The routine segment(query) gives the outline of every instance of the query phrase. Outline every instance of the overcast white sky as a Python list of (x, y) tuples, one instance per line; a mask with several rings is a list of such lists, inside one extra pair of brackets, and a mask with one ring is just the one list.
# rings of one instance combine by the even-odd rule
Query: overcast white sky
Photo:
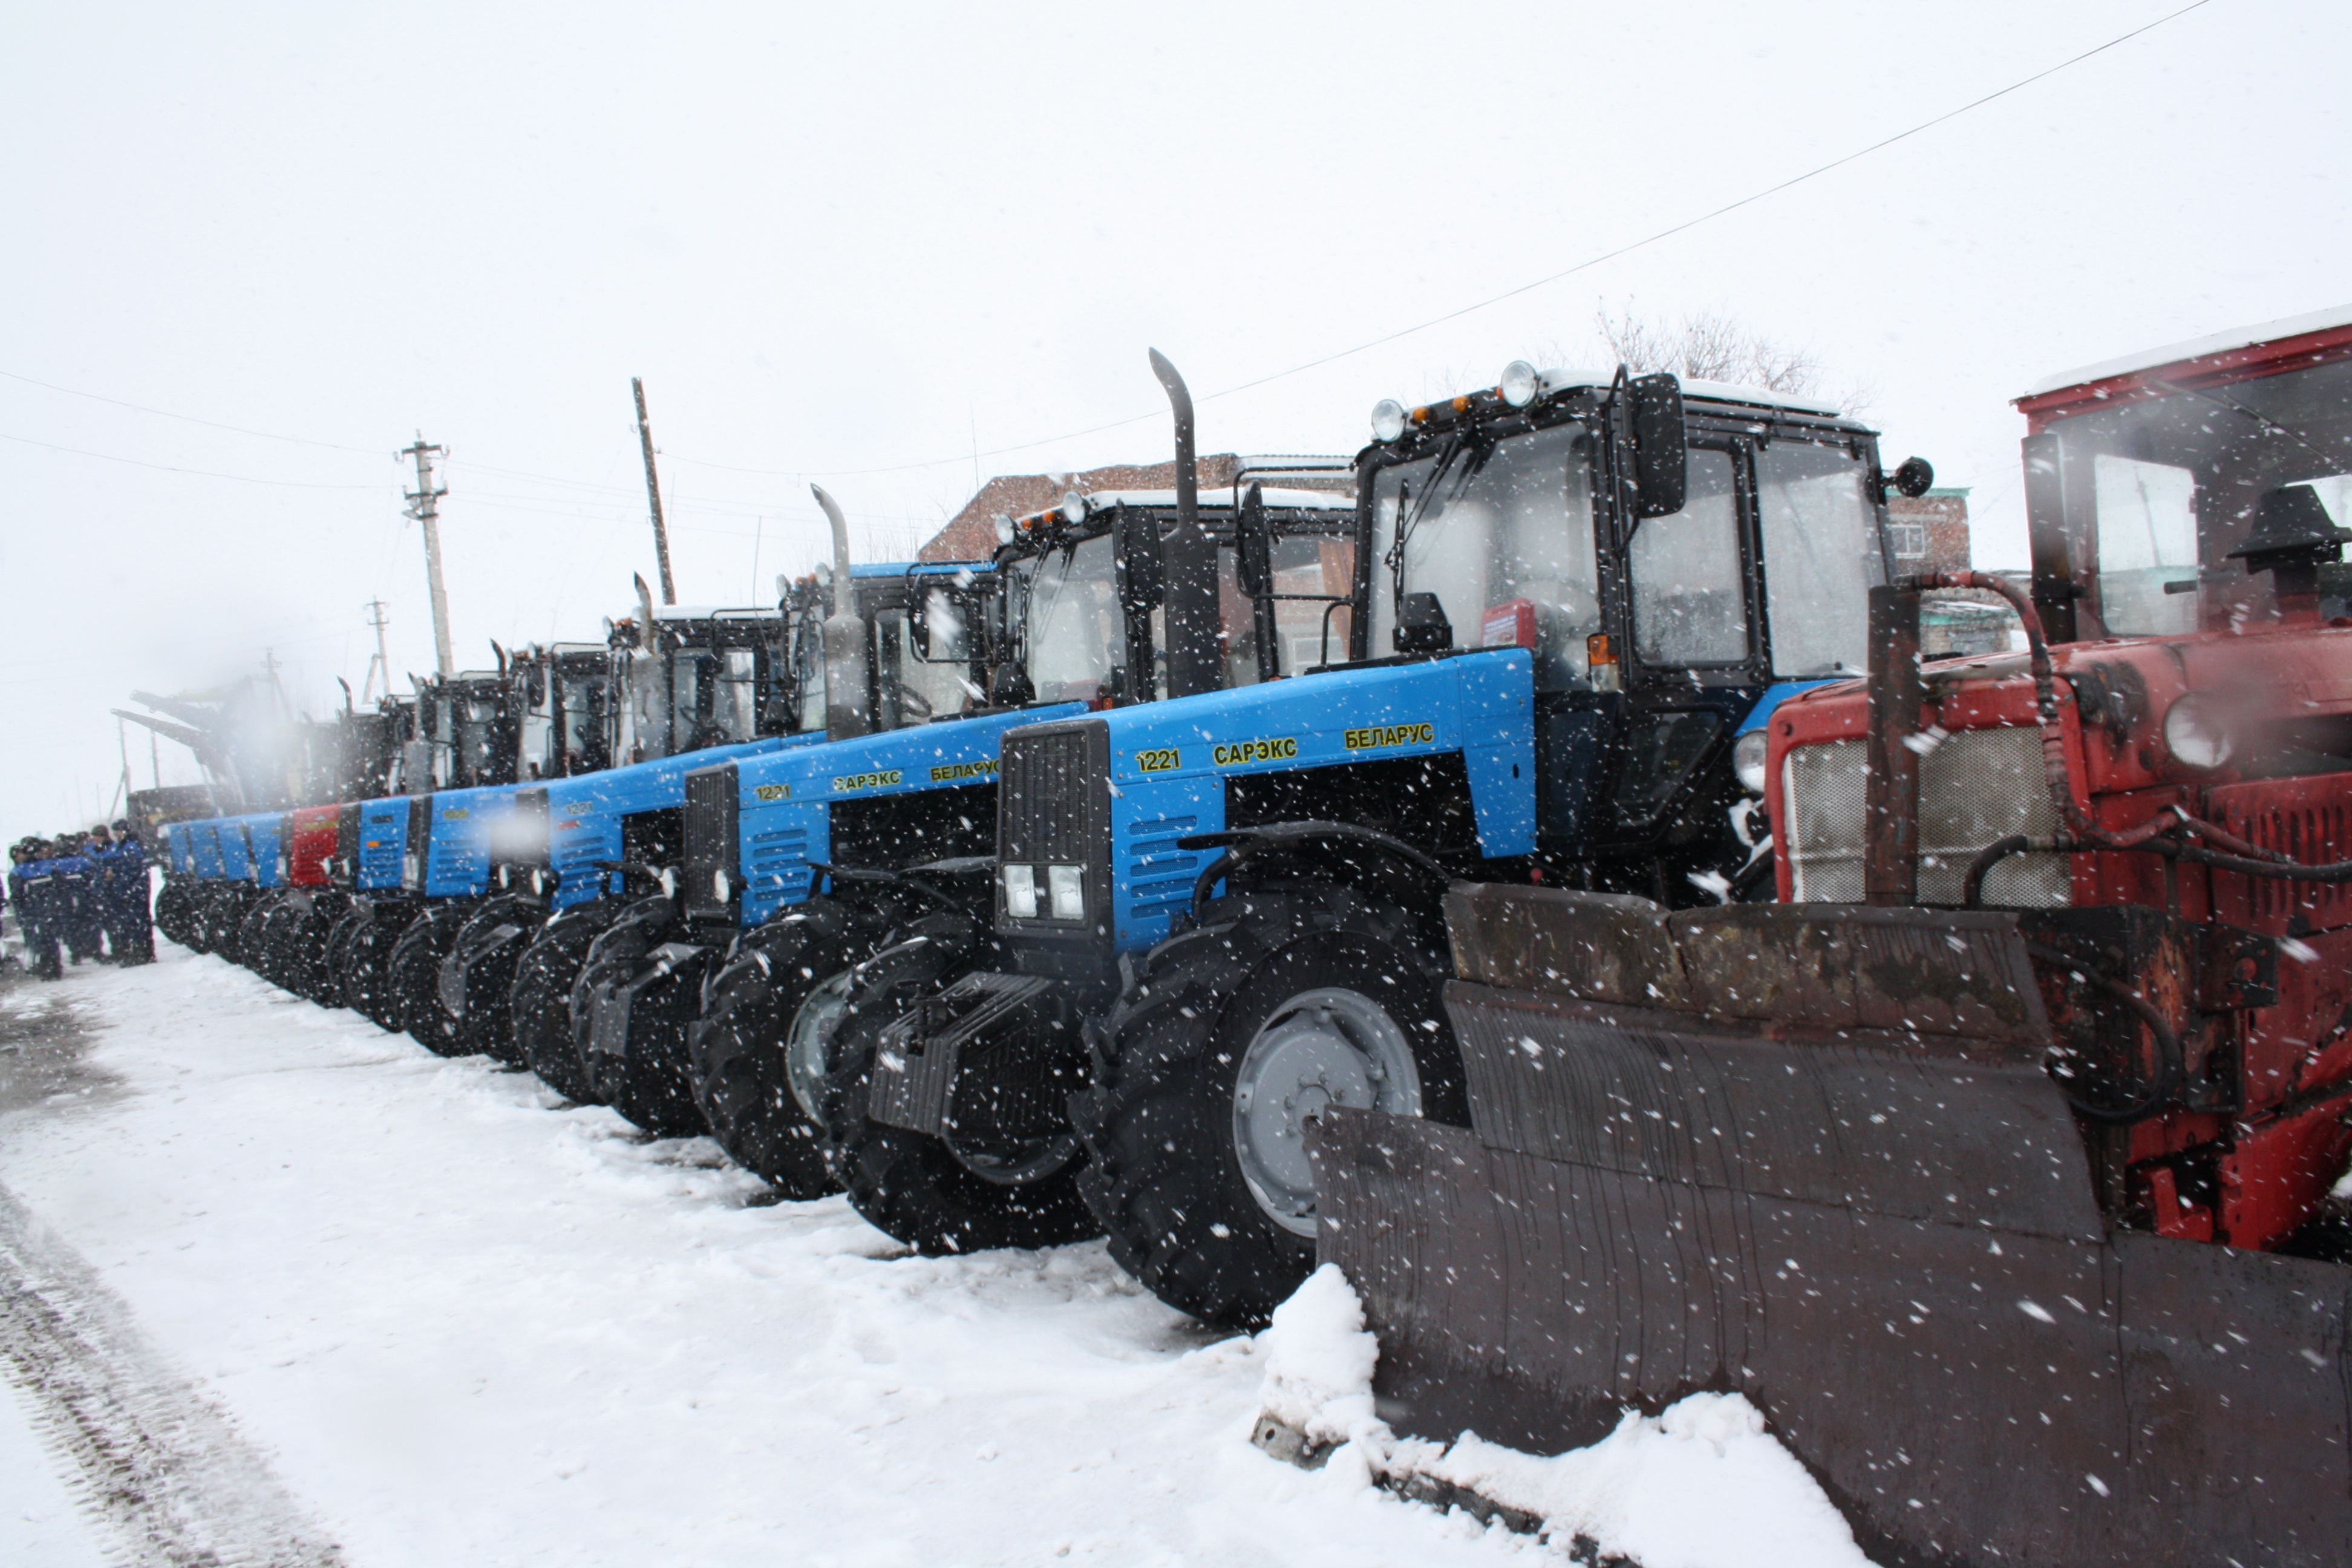
[[(0, 837), (86, 821), (119, 771), (113, 705), (253, 673), (274, 648), (298, 702), (319, 714), (368, 666), (364, 602), (385, 599), (399, 682), (433, 666), (421, 552), (392, 454), (419, 430), (451, 447), (443, 535), (459, 662), (487, 663), (488, 644), (596, 636), (654, 567), (627, 381), (647, 381), (683, 600), (743, 602), (819, 547), (813, 477), (882, 538), (916, 539), (957, 509), (980, 474), (1160, 458), (1169, 436), (1146, 345), (1171, 353), (1202, 399), (1202, 449), (1353, 451), (1372, 401), (1487, 384), (1512, 356), (1585, 361), (1596, 304), (1723, 311), (1819, 355), (1833, 386), (1867, 383), (1889, 456), (1928, 455), (1945, 483), (1974, 486), (1981, 563), (2022, 561), (2012, 396), (2047, 372), (2347, 299), (2349, 7), (2219, 0), (2049, 79), (1724, 219), (1433, 329), (1231, 397), (1212, 395), (1499, 294), (1854, 151), (2176, 9), (2182, 0), (1899, 5), (541, 5), (21, 7), (1, 54), (0, 566), (14, 656), (0, 671)], [(44, 388), (33, 381), (266, 434), (247, 436)], [(1004, 451), (1136, 415), (1139, 424)], [(166, 743), (165, 782), (196, 774)]]

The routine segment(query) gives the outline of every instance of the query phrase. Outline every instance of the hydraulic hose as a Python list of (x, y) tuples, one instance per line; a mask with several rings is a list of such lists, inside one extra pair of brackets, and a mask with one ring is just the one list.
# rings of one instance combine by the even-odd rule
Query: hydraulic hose
[(2084, 1119), (2108, 1125), (2127, 1125), (2149, 1119), (2177, 1096), (2186, 1078), (2185, 1057), (2179, 1037), (2155, 1005), (2129, 986), (2095, 970), (2060, 950), (2029, 942), (2026, 950), (2032, 957), (2064, 968), (2121, 1001), (2148, 1029), (2158, 1047), (2158, 1072), (2142, 1097), (2122, 1107), (2101, 1106), (2080, 1098), (2061, 1079), (2057, 1086), (2070, 1107)]

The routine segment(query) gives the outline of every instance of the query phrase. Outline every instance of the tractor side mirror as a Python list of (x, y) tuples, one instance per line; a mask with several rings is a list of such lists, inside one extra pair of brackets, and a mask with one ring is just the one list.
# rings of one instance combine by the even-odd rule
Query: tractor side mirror
[(1437, 595), (1430, 591), (1406, 594), (1401, 605), (1393, 638), (1398, 653), (1438, 652), (1454, 646), (1453, 630)]
[(1236, 521), (1236, 566), (1239, 584), (1244, 594), (1254, 600), (1264, 597), (1272, 591), (1271, 537), (1266, 519), (1261, 484), (1254, 482), (1244, 496)]
[(1161, 605), (1165, 592), (1165, 573), (1161, 541), (1156, 522), (1145, 512), (1120, 504), (1113, 511), (1112, 525), (1119, 597), (1124, 609), (1131, 614), (1145, 612)]
[(1906, 499), (1916, 499), (1926, 495), (1934, 484), (1934, 471), (1931, 464), (1926, 459), (1916, 455), (1905, 459), (1887, 479), (1886, 482), (1895, 490)]
[(1683, 399), (1677, 377), (1668, 372), (1629, 379), (1627, 388), (1639, 516), (1644, 518), (1673, 515), (1685, 510), (1686, 495), (1688, 436)]

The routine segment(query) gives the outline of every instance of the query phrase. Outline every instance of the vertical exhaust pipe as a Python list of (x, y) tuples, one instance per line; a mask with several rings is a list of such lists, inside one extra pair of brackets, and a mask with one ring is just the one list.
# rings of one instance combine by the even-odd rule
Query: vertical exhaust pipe
[(1175, 483), (1178, 518), (1163, 544), (1168, 677), (1166, 697), (1176, 698), (1221, 689), (1224, 685), (1216, 549), (1199, 523), (1193, 408), (1187, 386), (1173, 364), (1154, 348), (1149, 359), (1171, 402), (1175, 429)]
[(1916, 903), (1920, 753), (1914, 747), (1924, 695), (1920, 664), (1921, 605), (1917, 580), (1906, 578), (1894, 585), (1869, 590), (1870, 664), (1866, 685), (1870, 714), (1865, 752), (1866, 768), (1864, 864), (1864, 899), (1871, 905), (1908, 906)]
[(870, 732), (872, 672), (867, 657), (868, 639), (863, 620), (856, 615), (846, 521), (839, 506), (821, 486), (812, 485), (812, 491), (831, 525), (835, 546), (833, 615), (824, 622), (823, 637), (826, 687), (826, 724), (828, 739), (844, 739)]

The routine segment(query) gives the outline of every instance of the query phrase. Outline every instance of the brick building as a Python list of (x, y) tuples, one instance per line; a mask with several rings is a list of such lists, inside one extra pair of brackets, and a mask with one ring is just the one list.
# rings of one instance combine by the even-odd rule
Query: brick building
[(1895, 570), (1899, 575), (1924, 572), (1969, 570), (1972, 563), (1967, 488), (1935, 488), (1917, 499), (1890, 495), (1887, 504)]
[[(1175, 464), (1171, 461), (1148, 465), (1116, 465), (1076, 473), (998, 476), (988, 480), (963, 507), (918, 553), (922, 561), (978, 561), (992, 555), (998, 544), (993, 521), (999, 515), (1020, 518), (1055, 505), (1072, 489), (1087, 494), (1125, 490), (1169, 490), (1174, 488)], [(1239, 468), (1240, 458), (1231, 453), (1198, 457), (1195, 460), (1196, 481), (1203, 491), (1231, 486)]]

